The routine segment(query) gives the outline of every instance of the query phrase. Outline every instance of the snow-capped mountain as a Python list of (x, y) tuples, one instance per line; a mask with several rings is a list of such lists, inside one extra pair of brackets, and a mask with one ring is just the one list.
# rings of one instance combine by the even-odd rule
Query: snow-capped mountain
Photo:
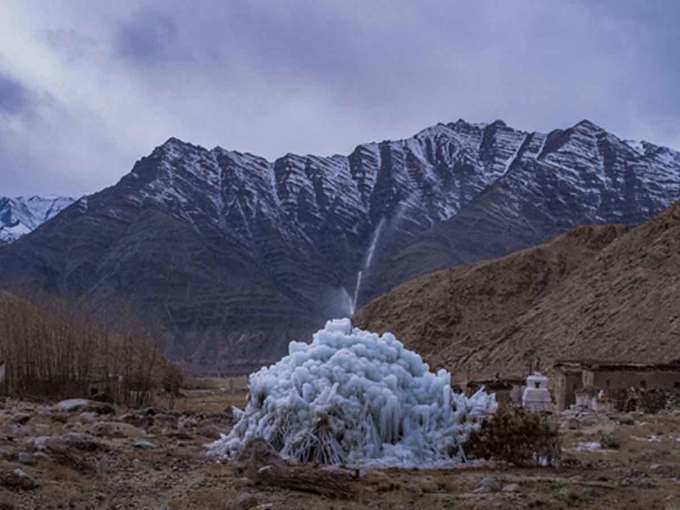
[(74, 200), (68, 197), (45, 197), (33, 196), (31, 197), (0, 197), (0, 244), (9, 243), (32, 231), (70, 205)]
[(460, 120), (427, 128), (409, 139), (359, 145), (350, 155), (325, 157), (288, 154), (272, 162), (251, 154), (216, 148), (210, 150), (172, 138), (136, 163), (132, 171), (116, 185), (78, 201), (32, 235), (0, 250), (0, 264), (8, 274), (56, 292), (87, 297), (92, 306), (104, 305), (120, 295), (139, 307), (141, 314), (165, 325), (174, 355), (191, 359), (199, 369), (227, 372), (250, 369), (283, 354), (290, 339), (305, 338), (328, 318), (347, 315), (361, 304), (413, 276), (445, 266), (491, 258), (541, 242), (576, 225), (586, 223), (641, 223), (680, 199), (680, 154), (666, 147), (624, 141), (588, 121), (549, 134), (516, 130), (499, 121), (488, 124), (473, 124)]

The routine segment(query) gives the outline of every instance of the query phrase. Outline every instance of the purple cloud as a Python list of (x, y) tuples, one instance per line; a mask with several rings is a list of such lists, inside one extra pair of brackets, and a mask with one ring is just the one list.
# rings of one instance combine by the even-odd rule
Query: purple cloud
[[(196, 0), (132, 0), (124, 4), (73, 0), (48, 3), (35, 0), (7, 0), (0, 17), (0, 63), (7, 73), (0, 76), (0, 113), (16, 115), (35, 101), (21, 83), (55, 98), (57, 106), (41, 106), (40, 113), (9, 130), (0, 125), (0, 181), (6, 193), (85, 193), (115, 182), (141, 156), (172, 135), (209, 147), (220, 145), (274, 158), (287, 152), (328, 154), (347, 153), (360, 142), (408, 136), (426, 125), (463, 118), (476, 122), (500, 118), (521, 129), (546, 131), (588, 118), (625, 138), (640, 138), (680, 148), (680, 69), (678, 62), (680, 3), (673, 0), (647, 2), (616, 0), (549, 2), (483, 0), (472, 2), (376, 0), (283, 1), (271, 2)], [(2, 174), (19, 160), (23, 163), (21, 183)], [(57, 150), (40, 152), (31, 148), (65, 144)]]

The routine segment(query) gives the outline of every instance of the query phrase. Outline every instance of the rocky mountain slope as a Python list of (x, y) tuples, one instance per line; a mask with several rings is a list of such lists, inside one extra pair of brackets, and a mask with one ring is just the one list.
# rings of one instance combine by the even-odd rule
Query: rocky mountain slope
[(33, 196), (31, 197), (0, 197), (0, 244), (9, 243), (30, 232), (53, 217), (75, 200), (68, 197), (45, 197)]
[(509, 375), (525, 372), (530, 363), (540, 362), (546, 368), (556, 359), (603, 359), (615, 361), (667, 362), (680, 357), (680, 202), (654, 219), (636, 228), (603, 225), (580, 227), (543, 245), (512, 254), (501, 259), (437, 272), (406, 283), (362, 308), (356, 318), (357, 325), (376, 331), (391, 330), (412, 348), (422, 353), (434, 367), (444, 367), (473, 376)]
[(458, 214), (427, 231), (403, 250), (385, 259), (385, 263), (374, 272), (377, 283), (372, 296), (381, 294), (399, 282), (434, 270), (501, 256), (514, 251), (535, 245), (580, 225), (606, 223), (635, 225), (651, 218), (680, 198), (680, 153), (644, 142), (640, 144), (623, 141), (586, 120), (569, 129), (554, 131), (545, 136), (536, 133), (528, 135), (507, 164), (507, 171)]
[(680, 153), (650, 144), (625, 142), (588, 121), (546, 134), (518, 131), (500, 121), (476, 125), (461, 121), (429, 127), (409, 139), (359, 145), (349, 156), (316, 157), (288, 154), (272, 162), (250, 154), (216, 148), (208, 150), (173, 138), (136, 163), (132, 171), (114, 186), (80, 200), (33, 233), (0, 250), (0, 284), (33, 286), (80, 298), (91, 307), (105, 306), (116, 296), (130, 301), (144, 317), (157, 321), (166, 332), (175, 356), (190, 360), (196, 370), (245, 371), (281, 356), (290, 339), (306, 338), (330, 317), (349, 315), (360, 304), (418, 274), (453, 265), (495, 257), (536, 244), (583, 223), (641, 223), (680, 198)]

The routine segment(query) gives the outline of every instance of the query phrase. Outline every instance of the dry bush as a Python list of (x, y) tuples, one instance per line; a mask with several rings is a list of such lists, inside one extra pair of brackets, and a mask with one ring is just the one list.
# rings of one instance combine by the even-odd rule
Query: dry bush
[(473, 458), (504, 461), (522, 467), (545, 465), (556, 466), (559, 462), (561, 449), (558, 425), (550, 415), (542, 413), (531, 413), (520, 407), (507, 406), (499, 408), (497, 412), (488, 420), (483, 423), (479, 431), (473, 433), (468, 444), (468, 452)]
[(5, 293), (0, 293), (0, 363), (5, 362), (5, 380), (0, 382), (0, 393), (26, 398), (98, 397), (130, 406), (139, 406), (148, 403), (153, 393), (160, 385), (170, 365), (162, 356), (155, 338), (130, 316), (116, 315), (117, 326), (106, 325), (78, 307), (56, 298), (44, 297), (21, 298)]
[(676, 389), (651, 388), (649, 389), (632, 387), (620, 392), (624, 395), (619, 399), (620, 405), (617, 407), (624, 412), (638, 411), (647, 414), (656, 414), (663, 411), (672, 411), (675, 409), (680, 409), (680, 390)]

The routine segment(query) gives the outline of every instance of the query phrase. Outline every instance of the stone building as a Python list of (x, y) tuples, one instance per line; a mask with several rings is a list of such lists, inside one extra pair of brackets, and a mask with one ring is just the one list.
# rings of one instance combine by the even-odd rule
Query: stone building
[(562, 360), (556, 362), (553, 367), (553, 388), (558, 409), (562, 410), (577, 403), (577, 395), (582, 406), (586, 404), (589, 398), (592, 403), (593, 396), (597, 396), (599, 401), (609, 400), (612, 406), (620, 406), (622, 397), (630, 387), (645, 389), (674, 390), (680, 390), (680, 360), (662, 364), (625, 363), (607, 362), (588, 360)]
[(461, 389), (468, 395), (472, 395), (478, 390), (483, 387), (487, 391), (495, 394), (497, 402), (501, 405), (516, 404), (520, 404), (525, 383), (524, 379), (517, 377), (500, 378), (499, 377), (487, 379), (475, 379), (465, 382)]

